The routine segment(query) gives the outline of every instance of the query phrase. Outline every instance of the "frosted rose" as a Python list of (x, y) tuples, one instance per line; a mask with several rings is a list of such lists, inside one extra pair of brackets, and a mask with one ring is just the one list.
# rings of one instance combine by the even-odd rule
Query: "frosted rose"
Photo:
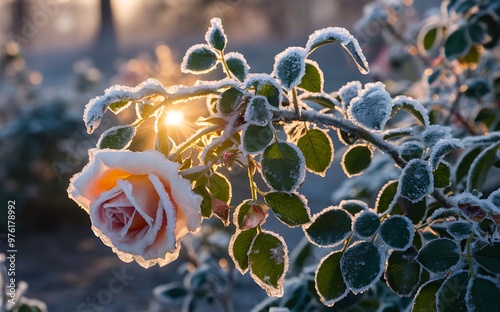
[(180, 240), (189, 232), (197, 231), (201, 223), (200, 207), (202, 198), (193, 192), (189, 181), (182, 178), (178, 175), (179, 164), (169, 161), (161, 153), (154, 151), (137, 152), (93, 149), (89, 151), (90, 160), (88, 165), (71, 179), (68, 191), (69, 197), (78, 203), (90, 216), (94, 233), (125, 262), (137, 261), (140, 265), (146, 268), (156, 264), (163, 266), (178, 258), (180, 247)]

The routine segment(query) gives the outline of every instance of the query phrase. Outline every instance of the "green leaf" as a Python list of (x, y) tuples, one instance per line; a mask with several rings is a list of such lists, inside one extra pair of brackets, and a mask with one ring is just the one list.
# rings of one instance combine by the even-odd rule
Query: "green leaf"
[(424, 150), (425, 147), (420, 142), (416, 141), (409, 141), (401, 144), (398, 150), (398, 152), (401, 158), (408, 162), (409, 161), (416, 158), (421, 158), (423, 154)]
[(305, 62), (306, 52), (304, 48), (298, 47), (290, 47), (276, 56), (275, 58), (274, 69), (273, 73), (281, 83), (285, 89), (290, 89), (296, 86), (300, 83), (302, 78), (305, 73)]
[(261, 95), (266, 97), (267, 98), (270, 105), (278, 109), (281, 103), (281, 99), (282, 97), (280, 88), (278, 88), (275, 84), (268, 82), (270, 83), (265, 83), (259, 84), (256, 88), (256, 95)]
[(457, 58), (466, 54), (469, 50), (471, 46), (471, 42), (469, 36), (467, 27), (460, 27), (450, 34), (446, 40), (444, 44), (445, 55), (448, 60), (453, 60)]
[(311, 130), (307, 130), (302, 137), (298, 140), (297, 145), (302, 152), (304, 156), (307, 169), (314, 173), (324, 176), (326, 171), (330, 166), (334, 156), (334, 149), (333, 144), (329, 136), (324, 132), (318, 129), (313, 129)]
[(217, 63), (217, 57), (216, 53), (212, 49), (212, 48), (205, 44), (199, 44), (195, 45), (188, 49), (185, 55), (181, 64), (181, 70), (183, 73), (202, 74), (206, 73), (214, 69)]
[(393, 180), (386, 183), (379, 192), (377, 198), (375, 206), (376, 208), (377, 213), (381, 214), (388, 210), (397, 193), (398, 184), (398, 180)]
[(408, 112), (414, 116), (421, 122), (424, 127), (427, 127), (430, 123), (427, 110), (424, 106), (414, 99), (406, 96), (397, 96), (393, 102), (394, 105), (392, 109), (392, 116), (400, 109), (404, 110)]
[(326, 93), (314, 94), (308, 93), (304, 93), (303, 96), (300, 96), (300, 99), (304, 101), (310, 101), (318, 104), (326, 108), (334, 110), (340, 110), (341, 108), (341, 104), (337, 100)]
[(456, 242), (450, 239), (446, 238), (439, 238), (429, 242), (423, 246), (418, 255), (417, 260), (428, 270), (432, 273), (438, 273), (447, 271), (457, 264), (460, 258), (460, 249)]
[(469, 311), (490, 311), (494, 307), (500, 307), (500, 284), (498, 280), (488, 276), (478, 276), (470, 279), (467, 287), (466, 300), (466, 304)]
[(345, 284), (342, 275), (340, 268), (340, 260), (342, 256), (342, 252), (332, 252), (323, 258), (318, 265), (315, 275), (315, 283), (316, 291), (319, 296), (322, 303), (330, 307), (343, 298), (348, 294), (349, 290)]
[(201, 206), (201, 212), (203, 217), (208, 218), (212, 215), (213, 208), (213, 199), (218, 199), (223, 202), (229, 205), (232, 197), (232, 190), (231, 185), (227, 179), (227, 178), (220, 174), (215, 173), (206, 180), (202, 179), (195, 185), (194, 192), (202, 196), (203, 198)]
[(210, 27), (209, 28), (206, 34), (205, 38), (208, 44), (209, 44), (214, 48), (220, 51), (224, 50), (225, 47), (227, 42), (227, 38), (225, 34), (224, 33), (222, 25), (220, 18), (212, 18), (210, 22), (212, 26)]
[(438, 290), (441, 286), (445, 279), (434, 279), (436, 280), (431, 280), (422, 285), (417, 292), (417, 293), (413, 302), (412, 312), (437, 312), (436, 305), (436, 301), (435, 296)]
[(404, 250), (410, 247), (412, 243), (415, 233), (414, 228), (412, 222), (409, 218), (403, 216), (393, 215), (388, 218), (389, 219), (384, 220), (380, 226), (379, 234), (382, 241), (386, 244), (391, 248), (397, 250)]
[(356, 216), (353, 225), (353, 231), (355, 235), (364, 238), (368, 238), (372, 236), (379, 228), (380, 224), (380, 220), (378, 215), (368, 210), (366, 210)]
[(437, 188), (443, 188), (448, 187), (451, 183), (451, 167), (447, 163), (441, 162), (440, 162), (437, 168), (433, 171), (434, 183), (434, 187)]
[(393, 251), (390, 256), (387, 262), (387, 268), (384, 277), (389, 288), (400, 296), (409, 296), (413, 295), (420, 281), (420, 276), (422, 269), (419, 263), (414, 259), (417, 254), (417, 250), (413, 247), (405, 251)]
[(232, 53), (229, 53), (224, 56), (225, 60), (226, 63), (229, 70), (236, 78), (242, 82), (245, 80), (248, 74), (250, 67), (247, 62), (245, 58), (241, 54), (234, 52), (230, 52)]
[(472, 231), (472, 224), (466, 221), (452, 221), (447, 227), (446, 229), (449, 234), (456, 240), (462, 240), (466, 239), (471, 235)]
[(113, 149), (126, 149), (131, 143), (136, 133), (135, 127), (128, 125), (124, 126), (117, 126), (109, 129), (103, 132), (97, 144), (97, 148), (102, 149), (108, 148)]
[(117, 114), (119, 113), (128, 107), (133, 102), (126, 100), (122, 101), (121, 101), (110, 104), (108, 108), (115, 114)]
[(249, 255), (250, 267), (251, 275), (255, 282), (265, 290), (268, 296), (272, 296), (281, 297), (283, 294), (283, 288), (284, 278), (288, 268), (288, 249), (282, 237), (275, 233), (263, 230), (254, 239)]
[(248, 154), (252, 154), (262, 152), (271, 142), (274, 136), (273, 128), (272, 128), (271, 124), (264, 126), (250, 125), (244, 128), (243, 132), (242, 145), (244, 151)]
[(372, 150), (365, 145), (354, 145), (349, 148), (344, 154), (341, 164), (344, 171), (348, 177), (352, 177), (361, 174), (370, 165), (372, 156)]
[(321, 247), (333, 247), (340, 244), (342, 242), (351, 234), (351, 229), (352, 219), (351, 215), (342, 209), (334, 207), (330, 207), (325, 209), (313, 216), (312, 223), (304, 226), (303, 228), (309, 240), (313, 243)]
[(242, 231), (238, 231), (232, 236), (230, 241), (228, 250), (231, 257), (232, 258), (236, 268), (242, 273), (240, 274), (245, 274), (248, 269), (249, 265), (249, 257), (248, 255), (253, 241), (257, 234), (257, 227)]
[(223, 114), (229, 114), (233, 112), (235, 108), (239, 105), (243, 96), (243, 92), (242, 92), (236, 88), (232, 87), (222, 93), (219, 99), (217, 107), (218, 112), (220, 112)]
[(475, 190), (480, 190), (485, 180), (488, 173), (493, 165), (497, 161), (496, 152), (499, 147), (500, 147), (500, 143), (498, 143), (490, 146), (485, 149), (475, 158), (470, 167), (468, 172), (467, 181), (467, 189), (469, 193)]
[(447, 278), (440, 288), (436, 294), (436, 299), (437, 307), (438, 311), (443, 312), (454, 312), (467, 311), (465, 297), (467, 289), (467, 285), (469, 280), (469, 271), (458, 271), (452, 275)]
[(500, 274), (500, 242), (494, 242), (490, 245), (487, 245), (484, 247), (473, 253), (473, 259), (480, 265), (487, 270), (496, 274)]
[(305, 162), (302, 154), (296, 146), (286, 142), (275, 142), (267, 147), (264, 151), (261, 162), (263, 178), (269, 186), (275, 190), (280, 191), (291, 192), (297, 189), (304, 179), (305, 173)]
[(379, 279), (383, 271), (384, 264), (384, 260), (379, 249), (372, 243), (363, 241), (351, 246), (345, 251), (341, 258), (340, 264), (342, 275), (346, 284), (351, 290), (355, 294), (362, 292), (369, 288), (374, 283)]
[(305, 73), (301, 80), (301, 81), (298, 87), (310, 92), (317, 93), (323, 92), (323, 88), (324, 82), (323, 73), (319, 67), (317, 63), (311, 60), (306, 60), (305, 65)]
[(458, 184), (467, 177), (467, 175), (472, 163), (477, 157), (483, 148), (480, 146), (481, 147), (476, 147), (468, 150), (463, 153), (455, 166), (454, 177), (454, 184)]
[(167, 302), (170, 304), (178, 302), (186, 297), (187, 291), (181, 283), (174, 282), (167, 284), (156, 286), (153, 290), (154, 297), (163, 302)]
[(271, 192), (264, 196), (266, 202), (270, 207), (278, 219), (285, 224), (291, 227), (295, 227), (310, 222), (310, 213), (305, 198), (295, 193), (290, 194), (278, 192)]
[(429, 164), (425, 161), (418, 159), (414, 159), (409, 162), (403, 170), (400, 178), (400, 182), (398, 186), (398, 193), (412, 202), (415, 203), (421, 200), (433, 191), (434, 185), (433, 176)]
[(436, 40), (438, 33), (438, 31), (437, 26), (436, 28), (432, 28), (429, 30), (427, 30), (427, 31), (423, 37), (423, 41), (422, 43), (425, 50), (426, 51), (428, 51), (433, 47)]

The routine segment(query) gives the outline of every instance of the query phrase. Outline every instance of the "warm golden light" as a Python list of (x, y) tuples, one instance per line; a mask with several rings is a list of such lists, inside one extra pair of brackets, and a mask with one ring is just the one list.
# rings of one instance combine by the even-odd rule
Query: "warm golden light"
[(182, 124), (184, 118), (184, 114), (182, 112), (178, 111), (168, 111), (165, 119), (165, 123), (168, 125), (178, 126)]

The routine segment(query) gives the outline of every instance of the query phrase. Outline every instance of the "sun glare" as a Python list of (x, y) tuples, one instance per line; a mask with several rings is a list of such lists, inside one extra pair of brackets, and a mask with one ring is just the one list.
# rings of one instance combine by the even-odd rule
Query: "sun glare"
[(165, 121), (167, 125), (174, 126), (178, 126), (182, 124), (184, 118), (184, 114), (182, 112), (178, 111), (169, 111), (166, 116)]

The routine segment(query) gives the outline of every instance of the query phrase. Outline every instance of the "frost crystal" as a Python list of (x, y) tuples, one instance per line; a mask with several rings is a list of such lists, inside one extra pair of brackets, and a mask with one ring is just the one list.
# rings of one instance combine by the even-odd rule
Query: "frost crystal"
[(305, 59), (307, 54), (305, 49), (301, 47), (290, 47), (285, 50), (277, 55), (276, 54), (274, 66), (273, 75), (276, 76), (283, 86), (287, 89), (294, 87), (300, 84), (302, 78), (305, 73)]
[(106, 89), (104, 95), (96, 97), (89, 101), (85, 107), (83, 119), (87, 128), (87, 131), (90, 135), (99, 125), (104, 113), (111, 104), (121, 101), (129, 101), (138, 100), (144, 97), (154, 95), (163, 95), (167, 98), (168, 94), (163, 86), (157, 79), (150, 78), (135, 87), (132, 87), (116, 85)]
[(358, 81), (351, 81), (339, 89), (339, 95), (342, 101), (342, 107), (345, 112), (348, 108), (352, 99), (358, 96), (359, 92), (361, 91), (362, 87), (361, 83)]
[(385, 89), (385, 85), (379, 81), (375, 83), (370, 83), (366, 84), (364, 89), (359, 94), (359, 95), (351, 100), (350, 105), (347, 110), (349, 117), (353, 119), (356, 123), (365, 128), (375, 130), (382, 130), (391, 115), (392, 109), (392, 100), (389, 93)]
[(450, 127), (437, 125), (431, 125), (429, 126), (420, 135), (420, 136), (425, 145), (429, 147), (433, 147), (439, 140), (444, 139), (450, 139), (452, 138), (451, 129)]

